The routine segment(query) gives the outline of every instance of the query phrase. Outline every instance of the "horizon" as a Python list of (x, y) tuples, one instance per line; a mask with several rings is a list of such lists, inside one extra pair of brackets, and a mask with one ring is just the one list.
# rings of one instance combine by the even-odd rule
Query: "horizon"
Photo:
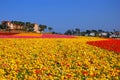
[[(108, 31), (103, 29), (87, 29), (83, 31), (80, 30), (80, 32), (86, 32), (88, 30), (92, 31), (93, 30), (97, 30), (95, 31), (101, 30), (107, 32), (111, 32), (118, 31), (120, 30), (113, 29), (112, 31)], [(68, 29), (63, 33), (62, 33), (63, 35), (66, 31), (70, 30), (74, 30), (73, 31), (76, 29), (78, 29), (80, 28), (76, 28), (72, 29)], [(49, 31), (48, 28), (50, 27), (46, 25), (48, 27), (43, 31), (48, 32)], [(37, 24), (38, 26), (43, 24), (34, 23), (30, 22), (32, 24)], [(2, 23), (2, 21), (7, 21), (12, 22), (8, 20), (2, 20), (0, 23), (1, 25)], [(22, 22), (24, 21), (16, 21), (18, 22)], [(55, 32), (57, 31), (53, 31), (51, 32)], [(56, 33), (60, 33), (62, 32), (58, 32)], [(26, 23), (26, 22), (23, 23), (27, 24)], [(16, 20), (11, 20), (14, 21)], [(27, 22), (29, 22), (28, 20)], [(25, 25), (24, 24), (24, 26), (25, 26)], [(53, 30), (53, 27), (52, 28)]]
[(49, 27), (53, 27), (53, 31), (61, 32), (62, 33), (69, 29), (73, 29), (78, 28), (82, 31), (95, 29), (96, 30), (101, 29), (107, 31), (113, 31), (113, 29), (120, 31), (120, 22), (119, 24), (120, 18), (120, 9), (119, 11), (120, 5), (120, 0), (100, 0), (102, 1), (95, 0), (91, 1), (87, 0), (75, 0), (77, 1), (70, 0), (62, 1), (64, 0), (58, 1), (54, 0), (48, 1), (50, 0), (35, 0), (37, 1), (32, 0), (26, 1), (27, 0), (22, 0), (18, 1), (14, 0), (8, 1), (10, 0), (2, 0), (0, 3), (1, 10), (0, 17), (0, 21), (5, 20), (7, 20), (12, 21), (12, 20), (16, 21), (31, 22), (31, 23), (44, 24), (48, 26)]

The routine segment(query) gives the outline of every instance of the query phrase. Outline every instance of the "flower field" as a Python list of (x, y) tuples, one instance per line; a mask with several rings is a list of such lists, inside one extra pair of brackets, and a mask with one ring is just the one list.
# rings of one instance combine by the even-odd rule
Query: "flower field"
[(62, 38), (54, 35), (55, 36), (45, 35), (48, 37), (40, 38), (13, 38), (8, 37), (4, 38), (0, 38), (0, 80), (119, 80), (120, 78), (120, 54), (116, 54), (116, 52), (103, 49), (102, 49), (98, 47), (87, 44), (88, 41), (90, 41), (107, 40), (105, 39), (90, 37), (78, 37), (72, 38), (62, 35)]

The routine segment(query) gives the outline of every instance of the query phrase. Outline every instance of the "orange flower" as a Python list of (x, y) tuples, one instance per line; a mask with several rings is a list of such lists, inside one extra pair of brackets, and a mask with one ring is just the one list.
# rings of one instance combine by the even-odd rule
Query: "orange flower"
[(73, 76), (70, 74), (66, 74), (67, 77), (70, 78)]
[(82, 71), (82, 74), (85, 76), (89, 75), (88, 74), (88, 72), (86, 71)]

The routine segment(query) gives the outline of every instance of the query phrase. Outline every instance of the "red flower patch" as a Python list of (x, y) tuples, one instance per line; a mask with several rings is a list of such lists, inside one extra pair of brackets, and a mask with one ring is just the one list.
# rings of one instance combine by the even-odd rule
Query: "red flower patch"
[(102, 48), (112, 51), (114, 51), (118, 53), (120, 53), (120, 40), (114, 39), (109, 39), (109, 40), (95, 41), (91, 41), (86, 43), (88, 44)]

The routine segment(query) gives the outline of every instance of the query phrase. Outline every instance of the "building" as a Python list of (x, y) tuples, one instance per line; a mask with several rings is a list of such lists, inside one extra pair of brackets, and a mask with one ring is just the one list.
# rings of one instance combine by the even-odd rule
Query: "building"
[(110, 33), (110, 38), (120, 38), (120, 31), (117, 31), (115, 32), (111, 34)]
[(93, 33), (92, 31), (89, 35), (89, 36), (93, 36), (94, 38), (95, 34), (94, 31)]
[(34, 23), (33, 25), (34, 25), (33, 29), (34, 27), (34, 32), (40, 33), (38, 24)]
[(6, 29), (13, 29), (13, 24), (9, 21), (2, 21), (2, 26), (3, 24), (5, 28), (6, 26)]
[[(24, 25), (16, 24), (9, 21), (2, 21), (2, 25), (3, 25), (7, 28), (5, 29), (14, 30), (21, 30), (25, 29), (26, 26)], [(34, 33), (35, 32), (40, 33), (39, 31), (39, 27), (38, 24), (34, 23), (32, 28), (33, 28)], [(29, 27), (28, 26), (28, 28), (29, 28)]]
[(12, 23), (9, 21), (2, 21), (2, 25), (6, 26), (6, 29), (15, 30), (21, 30), (25, 27), (23, 26)]
[(101, 32), (100, 34), (99, 32), (99, 37), (108, 37), (109, 35), (108, 34), (110, 33), (106, 32)]

